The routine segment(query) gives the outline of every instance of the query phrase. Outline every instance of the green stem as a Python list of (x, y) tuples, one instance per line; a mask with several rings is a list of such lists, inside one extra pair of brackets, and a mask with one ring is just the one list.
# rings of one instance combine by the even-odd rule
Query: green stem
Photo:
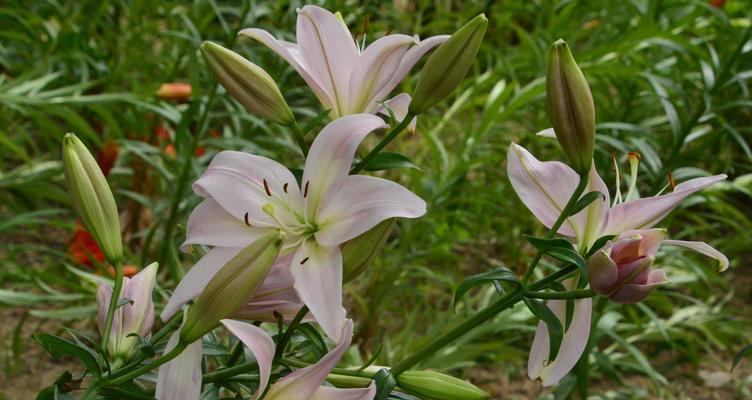
[(111, 297), (108, 307), (103, 334), (102, 335), (102, 347), (106, 352), (108, 344), (114, 315), (116, 310), (123, 284), (123, 267), (122, 263), (119, 263), (114, 266), (115, 272), (115, 280)]
[(581, 290), (577, 290), (565, 292), (525, 292), (524, 296), (530, 298), (547, 299), (577, 299), (588, 298), (596, 296), (596, 293), (591, 289), (585, 289)]
[[(335, 374), (342, 375), (358, 377), (371, 379), (377, 374), (374, 372), (372, 373), (361, 370), (348, 369), (342, 368), (334, 368), (330, 371)], [(308, 367), (312, 365), (305, 362), (293, 359), (284, 358), (281, 363), (299, 368), (304, 368)]]
[(157, 333), (153, 335), (149, 343), (153, 345), (158, 343), (161, 339), (173, 332), (176, 327), (179, 326), (182, 321), (183, 313), (176, 313)]
[(238, 374), (246, 373), (252, 371), (256, 369), (258, 364), (254, 361), (255, 362), (248, 362), (236, 365), (231, 367), (225, 368), (203, 375), (202, 380), (202, 384), (211, 383), (221, 381), (234, 376)]
[[(514, 290), (483, 309), (476, 314), (463, 321), (450, 330), (440, 336), (435, 338), (415, 353), (399, 363), (390, 370), (393, 376), (397, 376), (433, 354), (437, 351), (482, 323), (515, 304), (523, 299), (525, 292), (522, 288), (518, 286)], [(578, 269), (576, 265), (569, 265), (552, 274), (530, 285), (526, 291), (534, 291), (544, 289), (551, 283), (570, 274)]]
[(355, 174), (367, 167), (381, 150), (392, 141), (409, 125), (411, 120), (415, 117), (416, 114), (408, 113), (403, 120), (390, 131), (364, 158), (351, 169), (350, 173)]
[(112, 380), (107, 384), (111, 385), (115, 385), (131, 381), (131, 380), (140, 376), (156, 368), (178, 356), (187, 346), (185, 343), (179, 342), (174, 348), (157, 359), (148, 364), (134, 370), (127, 374)]
[[(553, 237), (561, 226), (569, 216), (569, 211), (576, 203), (586, 188), (588, 183), (588, 174), (580, 174), (577, 187), (570, 197), (563, 210), (546, 235), (546, 238), (549, 239)], [(533, 273), (535, 268), (543, 255), (543, 251), (538, 250), (528, 267), (521, 281), (525, 285), (526, 285)]]
[(309, 311), (308, 307), (304, 305), (295, 316), (284, 333), (281, 339), (277, 343), (275, 351), (275, 361), (279, 360), (282, 356), (284, 351), (287, 344), (290, 340), (295, 330), (305, 316)]
[(307, 156), (309, 149), (305, 139), (305, 134), (302, 130), (297, 121), (293, 120), (292, 124), (290, 126), (294, 134), (295, 139), (299, 146), (304, 156)]

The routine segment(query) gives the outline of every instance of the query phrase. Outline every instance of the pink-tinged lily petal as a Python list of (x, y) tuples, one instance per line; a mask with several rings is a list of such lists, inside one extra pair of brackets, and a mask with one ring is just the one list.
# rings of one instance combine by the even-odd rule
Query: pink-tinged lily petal
[[(105, 322), (109, 304), (112, 297), (112, 288), (106, 284), (100, 283), (97, 290), (96, 295), (96, 300), (98, 308), (97, 313), (97, 323), (99, 332), (103, 334), (104, 330)], [(113, 317), (113, 319), (113, 325), (115, 322)]]
[(306, 400), (370, 400), (374, 399), (376, 392), (375, 384), (373, 383), (366, 388), (341, 388), (321, 386)]
[(256, 359), (259, 369), (259, 386), (256, 392), (252, 397), (253, 400), (257, 399), (265, 390), (268, 384), (275, 352), (275, 343), (267, 333), (262, 329), (251, 324), (239, 321), (225, 319), (220, 321), (223, 325), (245, 345), (253, 354)]
[(198, 296), (203, 290), (214, 275), (233, 257), (242, 249), (238, 248), (229, 248), (215, 247), (200, 259), (188, 272), (179, 283), (159, 317), (166, 322), (179, 310), (182, 305)]
[(718, 262), (718, 271), (721, 272), (726, 270), (729, 265), (729, 259), (722, 253), (708, 244), (703, 242), (675, 240), (664, 240), (662, 244), (684, 247), (695, 251), (706, 256), (716, 259)]
[(314, 216), (324, 194), (335, 179), (348, 175), (354, 155), (360, 143), (367, 134), (375, 130), (386, 127), (382, 119), (374, 115), (366, 114), (355, 114), (339, 118), (325, 126), (313, 142), (306, 160), (302, 181), (303, 190), (306, 198), (307, 214), (309, 218)]
[(215, 246), (243, 248), (267, 233), (267, 229), (247, 226), (243, 221), (235, 217), (222, 208), (217, 201), (212, 198), (207, 198), (194, 209), (188, 220), (187, 227), (186, 240), (181, 246), (182, 251), (186, 252), (191, 244), (199, 244)]
[(611, 250), (611, 243), (591, 256), (588, 261), (588, 279), (590, 283), (590, 287), (598, 293), (605, 294), (611, 291), (618, 281), (619, 273), (617, 264), (610, 258)]
[(555, 132), (553, 128), (547, 128), (536, 133), (536, 136), (555, 139), (556, 137)]
[(339, 339), (335, 347), (315, 364), (305, 368), (295, 371), (281, 379), (272, 386), (264, 399), (271, 400), (309, 399), (319, 388), (325, 380), (327, 376), (340, 360), (351, 343), (352, 337), (353, 325), (352, 320), (348, 320), (342, 324), (341, 331), (336, 335)]
[[(276, 322), (275, 312), (281, 314), (285, 322), (290, 322), (304, 304), (293, 287), (294, 283), (294, 278), (290, 270), (293, 254), (278, 258), (261, 286), (249, 303), (240, 310), (234, 317), (240, 319), (269, 322)], [(302, 321), (309, 322), (315, 322), (314, 318), (309, 315)]]
[(121, 298), (130, 299), (133, 303), (122, 306), (123, 314), (122, 332), (124, 336), (135, 333), (142, 337), (147, 335), (151, 330), (154, 320), (154, 306), (152, 298), (152, 294), (156, 278), (158, 263), (152, 263), (128, 280), (127, 284), (124, 283)]
[[(185, 350), (175, 358), (159, 367), (155, 398), (158, 400), (188, 400), (199, 399), (201, 392), (201, 361), (203, 349), (201, 339), (187, 346)], [(178, 329), (170, 338), (165, 349), (165, 354), (175, 347), (179, 340), (180, 332)]]
[(273, 204), (278, 215), (285, 223), (293, 223), (297, 220), (289, 208), (302, 209), (302, 197), (294, 176), (289, 170), (279, 163), (267, 158), (236, 151), (223, 151), (215, 156), (206, 171), (193, 185), (194, 190), (200, 195), (212, 197), (221, 207), (237, 219), (244, 222), (247, 212), (249, 224), (253, 226), (267, 226), (276, 224), (267, 213), (262, 211), (262, 207), (269, 203)]
[(638, 237), (641, 239), (638, 252), (640, 256), (655, 256), (661, 245), (665, 242), (664, 239), (666, 235), (666, 230), (662, 228), (653, 228), (649, 229), (624, 231), (619, 237), (621, 238), (634, 237)]
[(634, 304), (644, 299), (658, 286), (667, 283), (668, 280), (663, 270), (651, 270), (648, 275), (645, 283), (633, 284), (627, 284), (614, 294), (610, 296), (610, 299), (615, 302), (623, 304)]
[(410, 36), (401, 34), (395, 34), (382, 37), (369, 45), (357, 60), (350, 76), (349, 87), (349, 109), (345, 112), (360, 112), (369, 108), (384, 98), (375, 98), (376, 94), (389, 84), (399, 67), (405, 54), (410, 46), (416, 43), (416, 39)]
[(382, 99), (387, 97), (404, 78), (418, 61), (430, 50), (446, 41), (449, 37), (449, 35), (441, 35), (437, 36), (433, 36), (421, 41), (406, 52), (399, 66), (389, 82), (373, 97), (377, 99)]
[(582, 228), (580, 234), (577, 239), (580, 244), (589, 247), (602, 235), (601, 232), (607, 221), (610, 204), (610, 197), (608, 189), (604, 182), (597, 172), (593, 164), (589, 173), (588, 182), (585, 193), (593, 192), (594, 191), (599, 192), (602, 196), (589, 204), (584, 210), (569, 218), (575, 226)]
[[(528, 374), (531, 380), (541, 378), (543, 386), (551, 386), (557, 383), (575, 366), (586, 347), (590, 332), (592, 302), (590, 298), (574, 300), (574, 311), (569, 328), (564, 334), (558, 355), (554, 361), (548, 361), (550, 346), (547, 326), (543, 321), (539, 323), (533, 343), (528, 363)], [(566, 317), (566, 300), (550, 300), (547, 305), (563, 324)]]
[(297, 41), (302, 59), (311, 75), (315, 76), (317, 80), (331, 96), (335, 106), (332, 111), (335, 116), (341, 116), (345, 112), (348, 101), (348, 91), (350, 75), (357, 61), (359, 53), (354, 41), (346, 26), (340, 22), (334, 14), (320, 7), (308, 5), (298, 11), (296, 34)]
[(694, 193), (715, 183), (726, 179), (726, 174), (693, 179), (677, 185), (673, 192), (665, 195), (639, 199), (617, 205), (610, 210), (608, 216), (608, 223), (604, 234), (617, 234), (629, 230), (650, 228), (656, 224), (678, 205), (684, 199)]
[(306, 240), (298, 249), (294, 255), (291, 268), (295, 281), (294, 286), (299, 296), (307, 306), (327, 336), (335, 341), (339, 341), (342, 327), (345, 323), (346, 313), (342, 305), (342, 256), (339, 246), (324, 247), (311, 240)]
[(328, 109), (333, 109), (335, 105), (332, 93), (328, 92), (318, 78), (306, 69), (297, 45), (283, 40), (276, 39), (265, 30), (252, 28), (242, 30), (237, 34), (254, 39), (260, 42), (283, 58), (289, 64), (294, 68), (314, 92), (321, 103)]
[[(575, 189), (579, 180), (577, 173), (564, 163), (553, 161), (542, 162), (537, 159), (524, 148), (513, 142), (509, 147), (507, 163), (507, 173), (514, 189), (527, 207), (544, 225), (550, 228), (558, 218)], [(580, 237), (582, 226), (574, 223), (573, 218), (568, 218), (557, 232), (564, 235)]]
[(319, 212), (317, 216), (320, 228), (315, 234), (316, 241), (325, 246), (335, 246), (357, 237), (382, 221), (393, 217), (416, 218), (426, 213), (426, 202), (402, 186), (391, 181), (376, 177), (360, 175), (352, 175), (339, 178), (333, 183), (323, 198)]
[[(409, 105), (412, 100), (411, 96), (405, 93), (402, 93), (383, 103), (378, 105), (374, 111), (375, 115), (380, 113), (389, 116), (391, 111), (395, 118), (397, 123), (401, 123), (408, 113)], [(408, 132), (415, 132), (417, 125), (417, 117), (413, 117), (407, 128)]]

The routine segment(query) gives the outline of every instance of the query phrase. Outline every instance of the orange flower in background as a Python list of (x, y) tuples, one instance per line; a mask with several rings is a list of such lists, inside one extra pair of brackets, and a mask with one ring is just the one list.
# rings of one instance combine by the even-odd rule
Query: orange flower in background
[(117, 159), (119, 152), (119, 145), (115, 142), (109, 139), (105, 141), (101, 150), (97, 157), (97, 162), (99, 166), (102, 171), (104, 176), (107, 176), (114, 165)]
[[(123, 266), (123, 270), (124, 276), (129, 278), (137, 274), (139, 271), (138, 267), (134, 265), (125, 265)], [(109, 265), (108, 270), (108, 274), (111, 278), (115, 276), (115, 271), (113, 267)]]
[(187, 83), (163, 83), (160, 87), (155, 93), (156, 97), (167, 100), (172, 100), (177, 101), (186, 100), (190, 98), (192, 94), (192, 86)]
[(105, 262), (105, 255), (94, 240), (90, 233), (85, 229), (81, 223), (77, 221), (74, 229), (73, 238), (68, 248), (68, 252), (78, 264), (84, 265), (93, 268), (96, 264)]
[(712, 6), (717, 8), (721, 8), (725, 5), (726, 1), (727, 0), (709, 0), (708, 3)]

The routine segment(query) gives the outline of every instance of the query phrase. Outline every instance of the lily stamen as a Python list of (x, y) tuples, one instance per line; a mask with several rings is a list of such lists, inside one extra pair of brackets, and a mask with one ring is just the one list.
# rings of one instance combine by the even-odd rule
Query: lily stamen
[(247, 211), (244, 215), (244, 220), (245, 224), (249, 227), (252, 227), (252, 225), (249, 220), (249, 214)]
[(302, 265), (306, 263), (309, 259), (309, 257), (305, 257), (304, 259), (300, 261), (300, 265)]
[(265, 178), (264, 180), (263, 178), (263, 184), (266, 194), (271, 197), (272, 196), (272, 192), (271, 194), (268, 183)]

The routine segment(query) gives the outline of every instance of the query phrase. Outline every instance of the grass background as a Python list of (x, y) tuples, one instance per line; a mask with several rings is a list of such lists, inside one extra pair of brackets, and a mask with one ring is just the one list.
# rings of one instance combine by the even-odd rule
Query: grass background
[[(563, 157), (554, 141), (534, 137), (537, 131), (549, 127), (543, 95), (547, 47), (558, 38), (567, 40), (591, 85), (596, 106), (598, 129), (596, 165), (612, 188), (615, 176), (612, 158), (627, 172), (626, 153), (637, 150), (641, 156), (639, 189), (647, 196), (665, 187), (669, 171), (678, 182), (707, 173), (728, 173), (729, 180), (685, 201), (664, 223), (672, 238), (708, 241), (730, 257), (732, 269), (719, 276), (710, 261), (682, 251), (663, 251), (658, 261), (673, 281), (639, 305), (603, 304), (591, 381), (593, 395), (606, 398), (744, 398), (752, 395), (750, 369), (745, 365), (728, 375), (732, 356), (752, 339), (750, 332), (750, 246), (752, 242), (752, 173), (750, 80), (752, 75), (749, 4), (745, 1), (609, 1), (332, 1), (316, 3), (342, 13), (352, 32), (362, 38), (366, 18), (368, 43), (389, 31), (427, 35), (450, 33), (482, 11), (490, 20), (486, 38), (469, 76), (451, 98), (418, 119), (418, 133), (402, 136), (391, 148), (409, 156), (417, 167), (385, 172), (427, 200), (430, 212), (418, 221), (401, 221), (382, 255), (365, 274), (346, 287), (348, 309), (357, 322), (356, 340), (364, 360), (378, 351), (377, 364), (388, 365), (411, 353), (429, 337), (488, 303), (496, 293), (491, 287), (474, 290), (452, 311), (452, 289), (466, 276), (504, 265), (520, 273), (533, 251), (521, 234), (542, 234), (543, 228), (516, 197), (505, 175), (505, 154), (510, 141), (523, 144), (544, 160)], [(162, 297), (197, 257), (177, 253), (188, 215), (199, 199), (187, 189), (174, 186), (183, 170), (194, 180), (219, 150), (238, 149), (275, 158), (293, 168), (303, 164), (287, 131), (251, 116), (214, 83), (197, 49), (201, 42), (210, 39), (239, 52), (272, 73), (301, 123), (312, 121), (321, 109), (303, 81), (278, 57), (257, 43), (235, 38), (240, 27), (261, 27), (292, 41), (298, 2), (234, 1), (7, 1), (0, 6), (0, 277), (2, 385), (8, 399), (27, 398), (15, 389), (38, 390), (54, 381), (54, 375), (40, 383), (41, 371), (60, 369), (29, 339), (29, 332), (73, 327), (93, 335), (94, 291), (67, 252), (75, 219), (63, 188), (59, 149), (64, 132), (74, 131), (95, 151), (112, 139), (121, 147), (118, 161), (109, 178), (122, 211), (130, 263), (139, 266), (159, 259)], [(471, 379), (501, 398), (566, 397), (574, 381), (565, 381), (555, 393), (526, 381), (524, 370), (535, 321), (524, 308), (514, 308), (472, 332), (421, 365)], [(156, 99), (153, 92), (164, 82), (188, 82), (194, 87), (191, 100), (178, 103)], [(401, 86), (408, 94), (416, 83), (419, 66)], [(170, 139), (154, 142), (158, 126), (166, 129)], [(206, 150), (203, 155), (190, 154), (195, 140)]]

